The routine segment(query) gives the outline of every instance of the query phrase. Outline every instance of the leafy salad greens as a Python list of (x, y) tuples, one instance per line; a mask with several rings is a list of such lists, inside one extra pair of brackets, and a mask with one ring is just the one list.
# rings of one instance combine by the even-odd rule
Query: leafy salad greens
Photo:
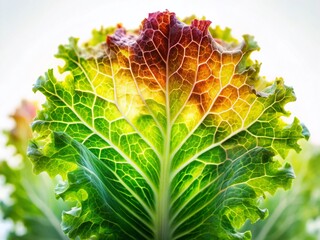
[(179, 21), (173, 12), (153, 12), (143, 21), (139, 31), (127, 31), (121, 26), (96, 31), (93, 39), (80, 47), (76, 38), (70, 38), (69, 44), (60, 46), (57, 56), (66, 62), (59, 70), (66, 77), (59, 81), (51, 69), (35, 83), (33, 91), (39, 91), (46, 96), (46, 101), (33, 124), (34, 138), (27, 151), (37, 173), (45, 171), (51, 176), (61, 175), (64, 181), (56, 187), (56, 195), (66, 201), (73, 202), (74, 207), (63, 213), (62, 229), (70, 238), (95, 239), (251, 239), (251, 233), (238, 231), (248, 218), (252, 223), (267, 216), (267, 210), (259, 208), (259, 199), (279, 188), (289, 188), (294, 177), (290, 164), (281, 162), (273, 157), (286, 158), (290, 149), (300, 150), (297, 140), (310, 136), (307, 129), (295, 118), (291, 124), (284, 122), (281, 117), (290, 115), (283, 107), (296, 99), (292, 88), (286, 86), (281, 78), (269, 82), (259, 75), (260, 64), (250, 59), (250, 53), (260, 48), (251, 36), (245, 34), (240, 44), (230, 36), (230, 30), (212, 29), (208, 20)]

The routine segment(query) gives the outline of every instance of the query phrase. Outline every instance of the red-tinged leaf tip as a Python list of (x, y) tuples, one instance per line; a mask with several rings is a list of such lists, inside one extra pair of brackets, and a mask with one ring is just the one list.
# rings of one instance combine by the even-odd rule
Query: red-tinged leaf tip
[(127, 33), (125, 29), (123, 28), (119, 28), (117, 29), (116, 29), (114, 34), (110, 36), (107, 36), (107, 43), (109, 47), (111, 47), (115, 45), (119, 47), (127, 45), (129, 40), (130, 40), (130, 36), (134, 37), (131, 35), (127, 35)]
[[(231, 76), (235, 65), (237, 65), (241, 55), (240, 51), (235, 51), (222, 54), (225, 49), (213, 39), (209, 31), (209, 27), (212, 21), (202, 20), (193, 20), (190, 25), (180, 22), (173, 13), (166, 11), (151, 13), (142, 23), (142, 27), (138, 35), (133, 35), (127, 34), (123, 28), (117, 29), (114, 35), (108, 37), (107, 42), (108, 47), (117, 59), (116, 61), (123, 67), (132, 69), (132, 73), (136, 80), (139, 86), (143, 85), (151, 90), (164, 91), (166, 87), (166, 82), (170, 82), (168, 88), (171, 93), (170, 99), (172, 105), (177, 106), (175, 110), (171, 109), (173, 117), (180, 108), (180, 104), (187, 100), (188, 92), (190, 92), (189, 103), (194, 106), (198, 106), (200, 112), (208, 110), (212, 99), (216, 98), (217, 91), (215, 89), (220, 88), (219, 77), (223, 80), (221, 85), (225, 85)], [(238, 83), (243, 86), (245, 78), (238, 79), (242, 81)], [(126, 51), (118, 51), (122, 49)]]
[(211, 23), (211, 21), (207, 20), (200, 20), (196, 19), (192, 21), (191, 26), (194, 27), (195, 27), (200, 30), (203, 34), (204, 35), (206, 35), (208, 32), (209, 27)]
[[(174, 23), (176, 21), (177, 21), (175, 13), (171, 12), (170, 12), (167, 10), (163, 12), (157, 11), (159, 12), (149, 13), (148, 18), (144, 19), (145, 20), (141, 23), (149, 22), (156, 26), (161, 23), (165, 23), (168, 24), (172, 19)], [(142, 25), (143, 27), (143, 24)]]

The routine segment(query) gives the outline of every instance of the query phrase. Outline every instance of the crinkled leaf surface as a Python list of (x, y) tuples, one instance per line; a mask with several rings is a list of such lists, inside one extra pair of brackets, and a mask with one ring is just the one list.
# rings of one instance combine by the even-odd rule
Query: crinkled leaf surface
[[(150, 14), (143, 22), (139, 34), (128, 33), (122, 28), (118, 28), (113, 35), (109, 35), (105, 43), (79, 46), (76, 39), (71, 38), (69, 44), (59, 47), (58, 57), (64, 59), (66, 63), (60, 72), (68, 74), (63, 81), (58, 81), (51, 70), (38, 80), (34, 88), (46, 95), (47, 101), (33, 125), (33, 129), (37, 134), (28, 151), (37, 172), (46, 171), (53, 176), (60, 173), (67, 181), (57, 187), (57, 194), (65, 200), (75, 201), (75, 207), (64, 213), (62, 228), (71, 237), (109, 239), (250, 239), (250, 232), (241, 233), (237, 231), (247, 219), (254, 221), (267, 216), (267, 211), (258, 208), (258, 200), (266, 192), (272, 193), (279, 187), (288, 188), (294, 175), (289, 164), (283, 164), (273, 159), (274, 154), (285, 157), (290, 149), (300, 150), (296, 140), (309, 136), (308, 132), (296, 119), (289, 125), (279, 118), (290, 114), (284, 110), (284, 104), (295, 100), (293, 90), (285, 86), (281, 78), (269, 83), (258, 75), (260, 65), (249, 59), (250, 52), (259, 49), (252, 37), (246, 35), (242, 44), (236, 45), (229, 33), (224, 33), (228, 41), (213, 38), (210, 33), (216, 30), (209, 28), (210, 22), (205, 20), (193, 20), (190, 26), (178, 21), (174, 14), (167, 11)], [(224, 36), (220, 28), (215, 36)]]
[(296, 180), (293, 182), (291, 191), (279, 191), (273, 196), (267, 199), (263, 202), (263, 206), (268, 208), (271, 214), (268, 218), (263, 221), (260, 221), (252, 225), (248, 224), (245, 225), (246, 229), (250, 229), (254, 240), (266, 240), (270, 239), (275, 240), (284, 240), (282, 239), (298, 240), (302, 239), (307, 240), (319, 240), (319, 228), (316, 227), (320, 214), (320, 169), (319, 165), (320, 161), (320, 146), (305, 142), (302, 146), (302, 150), (300, 154), (293, 152), (289, 153), (287, 159), (291, 160), (297, 176)]

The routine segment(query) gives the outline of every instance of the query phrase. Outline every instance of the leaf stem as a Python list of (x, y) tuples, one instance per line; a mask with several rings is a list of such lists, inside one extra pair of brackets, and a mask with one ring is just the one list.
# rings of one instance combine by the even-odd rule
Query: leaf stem
[(165, 153), (163, 158), (161, 162), (160, 179), (159, 194), (157, 207), (156, 211), (157, 213), (156, 234), (155, 239), (161, 240), (166, 239), (171, 239), (170, 222), (169, 214), (170, 198), (170, 192), (169, 194), (170, 186), (170, 179), (169, 177), (170, 165), (168, 161), (169, 157), (170, 143), (170, 138), (167, 138), (166, 143)]
[[(167, 75), (166, 84), (166, 116), (167, 120), (166, 125), (166, 131), (164, 143), (164, 147), (163, 156), (161, 160), (160, 167), (160, 175), (159, 194), (157, 198), (156, 220), (155, 233), (155, 239), (160, 240), (167, 240), (171, 239), (170, 216), (169, 217), (170, 201), (170, 159), (171, 137), (171, 125), (170, 102), (168, 70), (168, 64), (166, 70), (166, 77)], [(166, 62), (168, 63), (168, 58)]]

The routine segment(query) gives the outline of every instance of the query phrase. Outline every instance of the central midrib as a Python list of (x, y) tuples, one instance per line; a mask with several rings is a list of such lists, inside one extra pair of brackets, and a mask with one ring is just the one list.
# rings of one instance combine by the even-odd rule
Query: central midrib
[(157, 213), (156, 220), (157, 218), (156, 234), (155, 239), (163, 240), (167, 240), (171, 239), (171, 232), (169, 223), (170, 223), (169, 215), (170, 197), (170, 162), (169, 164), (170, 154), (170, 127), (167, 126), (167, 133), (164, 145), (165, 147), (163, 157), (161, 160), (160, 177), (158, 200), (156, 212)]
[(170, 35), (169, 33), (168, 44), (168, 50), (166, 62), (166, 83), (165, 88), (166, 120), (167, 118), (166, 127), (166, 132), (164, 141), (164, 145), (163, 154), (160, 165), (160, 173), (159, 192), (157, 197), (156, 212), (155, 239), (160, 240), (171, 240), (170, 216), (169, 218), (170, 204), (170, 156), (171, 134), (171, 116), (170, 112), (169, 81), (168, 65), (169, 55), (169, 51)]

